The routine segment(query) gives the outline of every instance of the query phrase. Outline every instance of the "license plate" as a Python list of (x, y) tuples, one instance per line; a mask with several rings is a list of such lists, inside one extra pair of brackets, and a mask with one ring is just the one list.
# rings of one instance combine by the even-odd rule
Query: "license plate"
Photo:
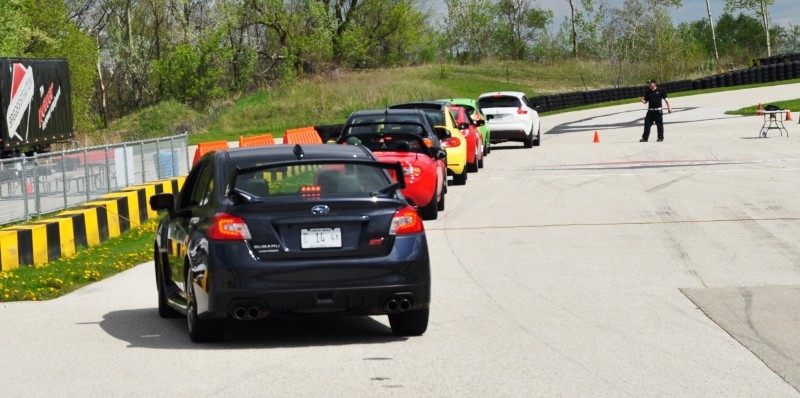
[(304, 249), (331, 248), (341, 248), (342, 246), (341, 228), (336, 227), (334, 228), (319, 228), (301, 229), (301, 248)]

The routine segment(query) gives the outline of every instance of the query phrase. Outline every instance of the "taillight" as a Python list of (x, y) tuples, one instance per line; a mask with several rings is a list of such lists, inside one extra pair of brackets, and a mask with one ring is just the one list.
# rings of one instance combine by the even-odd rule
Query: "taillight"
[(248, 240), (252, 238), (244, 219), (225, 213), (217, 213), (212, 219), (208, 232), (209, 238), (213, 240)]
[(416, 210), (410, 206), (406, 206), (396, 212), (392, 220), (389, 235), (397, 235), (417, 233), (425, 231), (422, 220)]
[(443, 148), (457, 147), (460, 146), (461, 143), (459, 138), (455, 137), (450, 137), (445, 139), (441, 142)]
[(403, 168), (403, 172), (405, 176), (418, 177), (420, 176), (422, 171), (419, 167), (416, 167), (409, 163), (407, 163)]
[(518, 114), (523, 115), (528, 113), (527, 110), (523, 109), (521, 105), (520, 106), (517, 111)]

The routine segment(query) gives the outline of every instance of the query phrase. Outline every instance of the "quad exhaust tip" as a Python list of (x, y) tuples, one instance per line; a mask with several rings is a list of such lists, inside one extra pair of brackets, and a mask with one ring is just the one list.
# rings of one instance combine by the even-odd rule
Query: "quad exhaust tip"
[(267, 316), (268, 312), (260, 307), (258, 306), (253, 305), (249, 306), (238, 306), (234, 308), (232, 315), (234, 319), (239, 320), (254, 320), (262, 318)]
[(400, 295), (390, 296), (387, 300), (384, 306), (384, 310), (389, 313), (393, 313), (402, 312), (410, 310), (413, 306), (413, 295), (403, 294), (405, 295)]

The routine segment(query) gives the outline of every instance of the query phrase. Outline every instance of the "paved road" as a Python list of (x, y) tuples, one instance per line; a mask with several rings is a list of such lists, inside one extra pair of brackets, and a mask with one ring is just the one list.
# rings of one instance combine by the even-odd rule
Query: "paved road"
[[(426, 222), (434, 275), (432, 318), (427, 334), (417, 338), (394, 338), (384, 318), (320, 318), (231, 325), (226, 342), (211, 346), (190, 344), (182, 321), (157, 318), (151, 262), (53, 301), (0, 304), (0, 389), (4, 396), (410, 396), (798, 396), (800, 349), (798, 334), (800, 293), (800, 126), (789, 123), (790, 138), (771, 131), (767, 139), (756, 139), (762, 118), (725, 116), (722, 111), (800, 96), (800, 84), (672, 99), (665, 143), (639, 143), (644, 107), (634, 104), (544, 117), (545, 137), (540, 148), (524, 149), (516, 143), (496, 146), (480, 173), (471, 175), (465, 187), (450, 187), (446, 210), (437, 221)], [(596, 130), (601, 143), (591, 143)]]

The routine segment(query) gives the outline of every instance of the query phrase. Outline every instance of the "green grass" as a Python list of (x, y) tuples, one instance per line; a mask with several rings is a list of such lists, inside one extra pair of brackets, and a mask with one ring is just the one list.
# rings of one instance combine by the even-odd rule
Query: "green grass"
[(92, 144), (115, 143), (129, 141), (135, 141), (170, 136), (185, 133), (196, 134), (197, 130), (208, 123), (207, 117), (183, 104), (173, 101), (166, 101), (161, 103), (147, 107), (135, 113), (121, 118), (111, 123), (108, 129), (101, 130), (93, 134), (88, 141)]
[(63, 258), (38, 266), (23, 266), (17, 269), (0, 272), (0, 302), (21, 301), (34, 301), (51, 299), (66, 294), (84, 286), (111, 276), (145, 262), (152, 260), (154, 233), (159, 222), (154, 218), (137, 228), (130, 230), (118, 237), (111, 238), (101, 245), (88, 248), (81, 248), (73, 257)]

